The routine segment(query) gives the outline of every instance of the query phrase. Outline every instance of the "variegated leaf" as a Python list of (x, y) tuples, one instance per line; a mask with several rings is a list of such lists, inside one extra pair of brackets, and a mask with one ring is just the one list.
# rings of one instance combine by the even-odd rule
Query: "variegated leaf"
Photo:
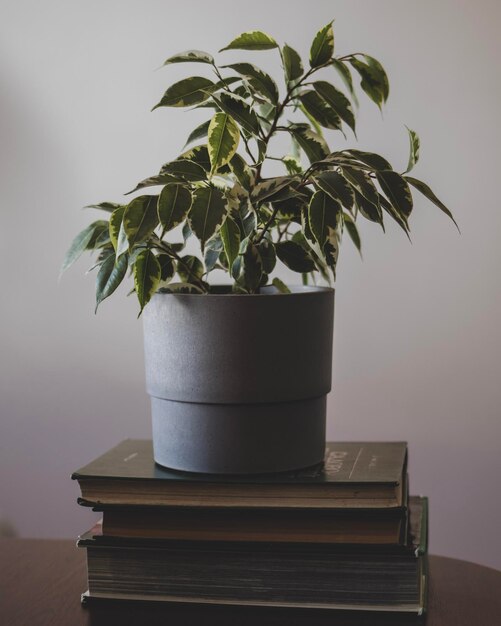
[(224, 113), (216, 113), (211, 120), (208, 131), (208, 150), (211, 163), (211, 172), (214, 173), (222, 166), (228, 163), (236, 152), (239, 143), (240, 133), (238, 126), (228, 114)]
[(312, 85), (321, 98), (325, 100), (341, 119), (355, 132), (355, 117), (350, 102), (343, 93), (338, 90), (331, 84), (325, 81), (315, 81)]
[(240, 242), (240, 229), (234, 220), (229, 216), (227, 216), (220, 230), (220, 234), (227, 261), (228, 268), (231, 268), (235, 259), (238, 255)]
[(116, 260), (115, 253), (108, 255), (101, 265), (96, 278), (96, 304), (95, 311), (97, 311), (99, 304), (113, 293), (122, 281), (126, 273), (128, 265), (128, 259), (126, 253)]
[(205, 52), (197, 50), (191, 50), (176, 54), (170, 57), (165, 61), (163, 65), (175, 64), (180, 63), (189, 62), (193, 62), (209, 64), (213, 64), (214, 60), (213, 56)]
[(158, 199), (158, 217), (163, 229), (163, 233), (167, 232), (183, 222), (186, 218), (191, 207), (192, 201), (192, 194), (188, 188), (180, 184), (172, 184), (164, 187)]
[(339, 200), (348, 210), (352, 210), (354, 199), (354, 194), (352, 188), (344, 177), (336, 171), (326, 171), (315, 175), (314, 178), (315, 184), (322, 190), (335, 200)]
[(238, 63), (224, 66), (233, 70), (245, 78), (251, 88), (264, 98), (273, 104), (278, 103), (279, 95), (277, 85), (270, 75), (254, 65), (249, 63)]
[(143, 188), (154, 186), (158, 186), (167, 184), (171, 182), (177, 182), (178, 178), (173, 175), (165, 173), (162, 173), (149, 177), (141, 181), (137, 184), (135, 188), (124, 194), (129, 195)]
[(362, 254), (361, 247), (361, 241), (359, 233), (355, 222), (350, 214), (345, 212), (343, 215), (344, 225), (353, 243), (361, 255)]
[(334, 51), (334, 35), (332, 26), (333, 22), (331, 22), (319, 30), (314, 39), (310, 51), (310, 65), (312, 68), (321, 66), (328, 62), (332, 58)]
[(288, 129), (302, 149), (311, 163), (318, 161), (326, 157), (329, 153), (329, 148), (325, 140), (321, 136), (310, 129), (299, 125), (292, 125)]
[(241, 34), (225, 47), (220, 50), (220, 52), (227, 50), (236, 49), (250, 50), (255, 51), (273, 49), (278, 47), (277, 42), (269, 35), (261, 31), (249, 31)]
[(413, 206), (412, 196), (407, 181), (397, 173), (392, 171), (383, 170), (376, 172), (377, 179), (383, 191), (396, 210), (407, 218), (411, 213)]
[(195, 76), (177, 82), (167, 89), (161, 100), (152, 110), (154, 110), (159, 107), (182, 107), (196, 105), (208, 99), (212, 90), (217, 86), (210, 80), (204, 77)]
[(133, 199), (126, 207), (123, 217), (123, 225), (130, 249), (137, 243), (145, 240), (154, 230), (158, 224), (157, 206), (158, 196), (152, 196), (144, 195)]
[(166, 164), (162, 168), (162, 173), (166, 173), (171, 175), (178, 181), (181, 179), (188, 182), (196, 182), (208, 179), (206, 172), (202, 165), (188, 158), (178, 158), (176, 160)]
[(244, 159), (237, 153), (235, 153), (230, 162), (229, 165), (232, 172), (243, 188), (248, 191), (251, 187), (254, 181), (254, 174), (252, 170)]
[(94, 222), (81, 231), (73, 240), (66, 254), (61, 267), (60, 274), (64, 272), (76, 262), (81, 255), (88, 247), (98, 228), (101, 233), (103, 228), (108, 228), (108, 223), (104, 220), (99, 220)]
[(299, 99), (311, 117), (323, 127), (336, 130), (341, 128), (341, 119), (333, 108), (314, 90), (308, 90), (299, 95)]
[(120, 206), (114, 210), (110, 217), (109, 224), (109, 229), (110, 239), (116, 253), (117, 250), (118, 240), (119, 233), (122, 225), (123, 216), (125, 211), (126, 206)]
[(232, 117), (240, 126), (251, 134), (258, 135), (260, 131), (260, 127), (257, 115), (247, 102), (242, 98), (233, 94), (223, 92), (218, 96), (214, 95), (213, 98), (216, 103), (221, 110)]
[(226, 201), (222, 192), (216, 188), (211, 186), (196, 189), (193, 194), (193, 201), (188, 218), (190, 228), (200, 241), (203, 249), (205, 244), (223, 222), (226, 212)]
[(450, 218), (454, 222), (459, 232), (459, 227), (452, 214), (450, 210), (439, 199), (434, 193), (428, 185), (420, 180), (409, 176), (405, 176), (404, 179), (419, 191), (430, 201), (434, 204)]
[(277, 277), (275, 277), (272, 282), (272, 284), (280, 293), (285, 294), (290, 294), (291, 290), (286, 286), (284, 282)]
[(308, 208), (309, 224), (312, 232), (321, 249), (323, 249), (325, 244), (329, 239), (331, 232), (337, 230), (342, 218), (342, 208), (340, 202), (323, 191), (317, 191), (312, 197)]
[(156, 291), (161, 279), (161, 266), (155, 255), (150, 249), (146, 249), (139, 254), (134, 265), (134, 282), (136, 294), (140, 305), (140, 314), (153, 295)]
[(315, 270), (315, 263), (313, 259), (303, 247), (293, 241), (284, 241), (276, 244), (276, 253), (279, 259), (291, 270), (302, 273), (308, 273)]
[(182, 281), (186, 283), (195, 282), (203, 277), (204, 271), (204, 265), (200, 259), (193, 255), (184, 255), (178, 263), (177, 270), (179, 276)]
[(185, 146), (191, 143), (200, 139), (207, 137), (210, 120), (207, 120), (195, 128), (190, 134), (185, 144)]
[(294, 81), (301, 77), (304, 71), (300, 55), (291, 47), (285, 44), (282, 49), (281, 53), (285, 75), (287, 82)]
[(407, 127), (409, 138), (410, 147), (409, 152), (409, 158), (407, 167), (404, 174), (410, 172), (414, 167), (419, 160), (420, 142), (419, 137), (416, 132)]

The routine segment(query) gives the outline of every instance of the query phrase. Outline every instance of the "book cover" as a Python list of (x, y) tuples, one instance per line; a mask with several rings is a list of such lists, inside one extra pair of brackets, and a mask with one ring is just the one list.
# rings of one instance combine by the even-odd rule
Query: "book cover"
[(165, 469), (154, 463), (152, 442), (148, 440), (126, 440), (73, 474), (72, 478), (78, 480), (82, 491), (81, 504), (92, 506), (98, 504), (197, 506), (236, 506), (343, 507), (351, 505), (361, 507), (396, 507), (405, 505), (405, 482), (407, 455), (406, 442), (339, 442), (327, 444), (325, 460), (322, 464), (301, 470), (267, 475), (224, 476), (188, 473)]

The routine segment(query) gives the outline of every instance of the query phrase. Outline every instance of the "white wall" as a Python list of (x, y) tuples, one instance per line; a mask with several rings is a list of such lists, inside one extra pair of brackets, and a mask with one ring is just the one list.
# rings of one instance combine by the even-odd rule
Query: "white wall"
[[(192, 47), (215, 51), (244, 29), (261, 28), (306, 53), (315, 30), (335, 16), (337, 52), (366, 51), (382, 60), (390, 75), (391, 93), (383, 122), (374, 105), (363, 103), (359, 132), (360, 146), (385, 153), (399, 167), (407, 158), (406, 123), (422, 137), (422, 158), (415, 175), (430, 182), (455, 212), (463, 235), (437, 210), (418, 198), (412, 221), (412, 246), (398, 229), (389, 226), (387, 235), (369, 223), (363, 225), (364, 262), (360, 261), (348, 242), (342, 251), (337, 288), (333, 390), (329, 406), (329, 437), (343, 439), (407, 439), (411, 448), (411, 490), (431, 496), (431, 551), (501, 567), (499, 475), (501, 423), (500, 339), (501, 291), (499, 286), (501, 209), (498, 202), (501, 92), (499, 77), (501, 4), (491, 1), (446, 0), (413, 2), (397, 0), (300, 2), (293, 0), (243, 2), (215, 0), (211, 2), (118, 1), (74, 3), (52, 0), (4, 0), (0, 28), (0, 143), (1, 219), (0, 516), (11, 520), (22, 536), (74, 536), (88, 525), (92, 515), (76, 506), (77, 486), (69, 481), (70, 472), (124, 437), (150, 437), (148, 401), (144, 391), (141, 325), (136, 319), (137, 304), (123, 292), (104, 303), (96, 318), (93, 313), (93, 276), (83, 277), (88, 258), (56, 284), (60, 261), (71, 238), (91, 217), (79, 207), (99, 200), (118, 200), (136, 181), (156, 171), (160, 164), (176, 156), (196, 119), (173, 109), (148, 112), (167, 86), (193, 69), (185, 65), (154, 71), (169, 54)], [(275, 51), (262, 53), (262, 65), (273, 71), (279, 68)]]

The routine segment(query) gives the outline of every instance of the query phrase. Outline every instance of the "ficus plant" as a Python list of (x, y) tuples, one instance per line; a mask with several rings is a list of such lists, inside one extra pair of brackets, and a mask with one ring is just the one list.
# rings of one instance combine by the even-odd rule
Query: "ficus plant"
[[(211, 291), (209, 276), (216, 268), (229, 274), (235, 294), (255, 294), (268, 283), (285, 293), (289, 288), (273, 274), (278, 262), (301, 275), (304, 285), (321, 277), (330, 284), (334, 278), (340, 243), (345, 231), (360, 252), (362, 246), (356, 222), (362, 218), (384, 227), (384, 218), (394, 220), (408, 236), (413, 202), (411, 187), (419, 191), (449, 217), (453, 215), (426, 184), (408, 174), (418, 161), (420, 144), (418, 135), (409, 128), (410, 153), (406, 170), (401, 174), (381, 155), (352, 148), (330, 150), (324, 131), (336, 131), (338, 139), (356, 131), (357, 81), (364, 94), (381, 109), (389, 96), (389, 83), (384, 68), (375, 58), (359, 52), (336, 57), (332, 21), (318, 31), (312, 42), (307, 66), (293, 47), (278, 44), (273, 37), (259, 31), (244, 32), (221, 50), (278, 51), (284, 71), (281, 89), (269, 74), (250, 62), (218, 65), (212, 55), (195, 49), (169, 57), (164, 64), (195, 63), (210, 71), (212, 77), (190, 76), (171, 85), (154, 108), (185, 107), (207, 110), (207, 119), (190, 133), (186, 145), (192, 147), (162, 166), (159, 172), (135, 185), (133, 200), (121, 203), (104, 202), (91, 206), (108, 213), (108, 219), (95, 220), (74, 239), (63, 263), (64, 271), (86, 250), (97, 252), (96, 306), (113, 293), (130, 270), (134, 278), (134, 288), (141, 311), (156, 291), (206, 293)], [(271, 139), (281, 132), (290, 138), (290, 154), (274, 153), (270, 148)], [(269, 160), (281, 163), (283, 175), (267, 178), (262, 172)], [(200, 254), (185, 254), (186, 241), (193, 236), (198, 240)], [(143, 193), (149, 187), (160, 189), (157, 194)]]

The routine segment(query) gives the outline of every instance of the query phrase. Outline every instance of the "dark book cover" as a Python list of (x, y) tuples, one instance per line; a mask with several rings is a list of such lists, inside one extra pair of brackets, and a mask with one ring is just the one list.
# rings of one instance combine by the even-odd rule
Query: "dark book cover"
[(79, 482), (82, 493), (81, 504), (91, 506), (98, 504), (104, 505), (199, 506), (218, 506), (337, 507), (405, 507), (405, 482), (407, 455), (406, 442), (346, 442), (328, 443), (324, 462), (313, 467), (296, 471), (262, 475), (223, 475), (197, 474), (175, 471), (158, 466), (153, 459), (152, 442), (147, 440), (126, 440), (72, 475)]
[(78, 544), (88, 550), (89, 591), (86, 597), (132, 600), (273, 606), (359, 610), (401, 611), (421, 613), (426, 605), (426, 573), (427, 499), (413, 497), (410, 501), (411, 523), (411, 541), (405, 549), (393, 550), (370, 547), (270, 543), (257, 545), (244, 542), (220, 542), (113, 540), (100, 536), (98, 527), (82, 537)]

